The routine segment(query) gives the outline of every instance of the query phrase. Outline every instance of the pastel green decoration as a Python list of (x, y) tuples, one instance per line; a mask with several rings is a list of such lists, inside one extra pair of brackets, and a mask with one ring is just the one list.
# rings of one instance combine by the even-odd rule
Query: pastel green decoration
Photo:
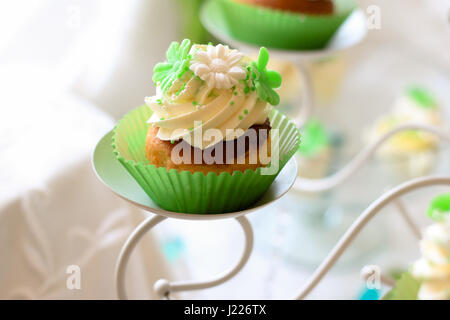
[(423, 88), (418, 86), (412, 86), (408, 88), (407, 88), (406, 92), (408, 97), (409, 97), (421, 107), (425, 109), (433, 109), (437, 108), (438, 105), (436, 101), (430, 92)]
[(200, 13), (200, 18), (205, 27), (214, 34), (219, 34), (245, 43), (272, 48), (299, 50), (315, 50), (324, 48), (339, 28), (356, 7), (355, 0), (334, 0), (334, 13), (329, 15), (321, 15), (303, 14), (280, 10), (276, 10), (258, 5), (253, 5), (233, 0), (215, 0), (206, 2), (202, 7)]
[(177, 42), (172, 42), (168, 49), (166, 54), (167, 60), (166, 62), (159, 63), (154, 67), (153, 72), (154, 72), (152, 80), (161, 86), (160, 87), (164, 94), (167, 90), (175, 80), (181, 78), (184, 73), (189, 70), (189, 63), (192, 57), (188, 54), (191, 47), (191, 43), (189, 39), (184, 39), (180, 44)]
[(445, 193), (435, 197), (431, 202), (429, 207), (427, 211), (427, 216), (433, 220), (438, 222), (443, 221), (445, 216), (450, 214), (450, 193)]
[(211, 37), (201, 23), (199, 19), (199, 13), (201, 5), (206, 1), (204, 0), (177, 0), (180, 18), (180, 28), (179, 28), (182, 33), (183, 37), (191, 39), (195, 43), (205, 43), (209, 41)]
[(175, 169), (168, 170), (163, 167), (157, 167), (149, 163), (145, 155), (146, 136), (149, 126), (147, 121), (153, 112), (145, 105), (132, 110), (123, 117), (115, 128), (112, 140), (113, 151), (116, 157), (122, 165), (146, 193), (157, 205), (166, 210), (182, 213), (192, 213), (201, 214), (233, 212), (246, 209), (260, 199), (270, 186), (280, 171), (297, 150), (300, 138), (298, 129), (292, 121), (274, 108), (270, 112), (269, 118), (272, 128), (279, 130), (279, 141), (272, 140), (273, 148), (278, 147), (279, 153), (278, 171), (273, 175), (263, 174), (260, 167), (255, 170), (235, 171), (231, 174), (227, 172), (223, 172), (218, 175), (212, 171), (206, 175), (201, 172), (179, 171)]
[(278, 105), (280, 100), (278, 93), (272, 89), (280, 87), (282, 80), (281, 75), (277, 72), (273, 70), (267, 70), (267, 66), (269, 59), (269, 55), (268, 51), (265, 47), (261, 47), (259, 53), (258, 57), (257, 62), (252, 62), (251, 65), (252, 66), (251, 71), (254, 72), (254, 81), (256, 89), (258, 96), (261, 100), (266, 101), (272, 105)]
[(420, 288), (421, 282), (413, 277), (409, 272), (404, 272), (396, 283), (395, 287), (388, 292), (381, 300), (417, 300), (418, 292)]
[(320, 151), (329, 145), (330, 141), (330, 137), (328, 133), (320, 122), (315, 119), (310, 119), (302, 129), (302, 139), (298, 151), (302, 156), (307, 157), (311, 157), (315, 155)]

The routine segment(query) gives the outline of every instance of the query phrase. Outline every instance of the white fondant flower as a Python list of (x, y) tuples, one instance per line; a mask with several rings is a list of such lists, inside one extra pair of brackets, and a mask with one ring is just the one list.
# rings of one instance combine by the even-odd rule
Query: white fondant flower
[(203, 80), (206, 81), (209, 87), (221, 89), (228, 89), (237, 84), (239, 80), (246, 78), (246, 72), (242, 67), (238, 65), (243, 55), (238, 50), (231, 50), (226, 46), (220, 44), (216, 46), (208, 45), (205, 50), (200, 49), (196, 51), (190, 65), (190, 69)]

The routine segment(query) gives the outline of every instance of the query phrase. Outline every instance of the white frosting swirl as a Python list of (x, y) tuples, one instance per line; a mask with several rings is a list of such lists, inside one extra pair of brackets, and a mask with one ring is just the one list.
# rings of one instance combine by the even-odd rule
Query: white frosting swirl
[(450, 299), (450, 218), (447, 218), (445, 221), (431, 225), (425, 230), (423, 239), (421, 241), (420, 246), (423, 257), (414, 263), (412, 269), (413, 276), (419, 279), (423, 280), (421, 287), (418, 294), (418, 298), (422, 300), (437, 299)]
[[(157, 96), (149, 97), (144, 100), (154, 113), (148, 121), (152, 126), (159, 127), (157, 137), (162, 140), (168, 140), (175, 141), (182, 138), (192, 145), (201, 149), (205, 149), (223, 140), (234, 139), (241, 135), (252, 125), (264, 123), (268, 115), (269, 109), (266, 102), (259, 99), (256, 91), (247, 80), (239, 81), (246, 77), (245, 66), (250, 60), (237, 51), (221, 45), (216, 47), (196, 45), (192, 47), (191, 52), (194, 58), (191, 63), (191, 71), (187, 71), (181, 79), (176, 80), (164, 94), (157, 87)], [(209, 129), (217, 129), (212, 137), (204, 132)], [(194, 140), (194, 137), (202, 137)]]

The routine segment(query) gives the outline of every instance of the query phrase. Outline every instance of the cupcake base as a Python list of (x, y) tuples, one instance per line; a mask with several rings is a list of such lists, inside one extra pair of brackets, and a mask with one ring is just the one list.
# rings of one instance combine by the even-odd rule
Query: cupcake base
[[(214, 213), (224, 213), (244, 210), (260, 199), (270, 186), (278, 174), (298, 148), (299, 140), (299, 132), (294, 123), (285, 116), (274, 109), (271, 110), (269, 118), (271, 125), (272, 150), (279, 150), (279, 157), (276, 161), (272, 155), (272, 162), (265, 168), (260, 167), (255, 170), (235, 171), (231, 174), (227, 172), (222, 172), (218, 175), (212, 171), (206, 175), (202, 172), (179, 171), (174, 169), (168, 170), (163, 167), (157, 167), (149, 163), (145, 151), (146, 137), (149, 127), (146, 121), (151, 115), (151, 110), (146, 106), (141, 106), (127, 114), (119, 123), (114, 131), (113, 142), (113, 151), (120, 162), (150, 198), (165, 210), (183, 213), (195, 213), (199, 214)], [(278, 138), (274, 139), (274, 132), (278, 132)], [(270, 169), (274, 172), (266, 172)]]
[[(222, 172), (227, 172), (231, 174), (235, 171), (239, 171), (244, 172), (249, 169), (254, 170), (267, 164), (260, 156), (260, 152), (270, 157), (271, 140), (270, 137), (270, 123), (268, 118), (265, 123), (260, 125), (254, 125), (247, 130), (254, 130), (256, 141), (250, 141), (250, 132), (248, 131), (242, 136), (237, 139), (231, 140), (227, 142), (222, 141), (218, 144), (204, 150), (190, 146), (188, 143), (182, 140), (176, 141), (166, 141), (160, 140), (157, 136), (159, 128), (149, 128), (146, 139), (146, 157), (150, 163), (158, 167), (164, 167), (168, 170), (175, 169), (179, 171), (202, 172), (205, 174), (212, 172), (219, 174)], [(183, 154), (184, 150), (188, 152), (188, 156)]]

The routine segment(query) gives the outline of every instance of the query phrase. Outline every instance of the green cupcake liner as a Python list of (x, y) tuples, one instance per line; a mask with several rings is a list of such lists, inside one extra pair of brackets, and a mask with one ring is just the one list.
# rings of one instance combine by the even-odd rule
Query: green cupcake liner
[[(198, 214), (234, 212), (247, 208), (259, 199), (269, 187), (278, 174), (297, 149), (300, 139), (298, 130), (292, 121), (273, 108), (269, 117), (272, 128), (279, 128), (279, 164), (278, 173), (271, 175), (261, 175), (261, 168), (254, 170), (236, 171), (231, 174), (223, 171), (220, 175), (211, 172), (206, 175), (200, 172), (192, 173), (188, 171), (168, 170), (163, 167), (157, 167), (149, 163), (145, 155), (145, 149), (146, 137), (149, 126), (146, 122), (153, 112), (145, 105), (133, 110), (124, 116), (119, 122), (114, 131), (112, 147), (116, 157), (152, 200), (165, 210), (183, 213), (194, 213)], [(275, 146), (277, 141), (273, 141)]]
[(260, 46), (283, 49), (311, 50), (318, 49), (325, 47), (328, 42), (341, 25), (356, 7), (354, 0), (334, 0), (335, 12), (331, 15), (320, 15), (302, 14), (285, 11), (276, 10), (264, 7), (245, 4), (232, 0), (214, 0), (206, 3), (202, 9), (201, 15), (209, 15), (209, 19), (201, 19), (204, 21), (214, 21), (215, 26), (233, 38), (240, 41)]

